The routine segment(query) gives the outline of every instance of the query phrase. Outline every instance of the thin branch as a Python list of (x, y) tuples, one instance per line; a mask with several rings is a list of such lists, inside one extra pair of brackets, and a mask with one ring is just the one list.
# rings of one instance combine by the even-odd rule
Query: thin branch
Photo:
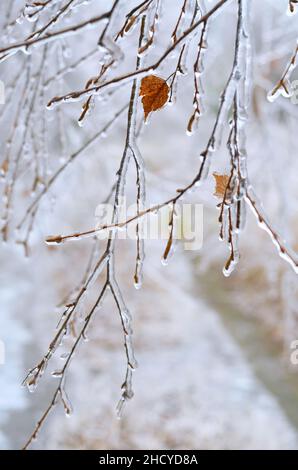
[(45, 36), (38, 37), (34, 39), (24, 41), (10, 45), (0, 49), (0, 63), (5, 60), (12, 55), (21, 50), (25, 52), (31, 47), (37, 45), (42, 45), (69, 35), (75, 34), (85, 27), (89, 27), (96, 24), (101, 21), (110, 17), (110, 11), (109, 11), (100, 15), (87, 20), (81, 23), (71, 26), (67, 28), (50, 33)]
[(77, 101), (87, 96), (99, 94), (101, 90), (109, 86), (117, 84), (123, 81), (134, 79), (136, 77), (142, 78), (144, 76), (149, 72), (151, 73), (158, 68), (175, 49), (179, 44), (183, 45), (188, 38), (198, 27), (204, 23), (225, 4), (228, 0), (221, 0), (203, 16), (183, 33), (183, 35), (179, 37), (175, 43), (171, 45), (155, 63), (135, 71), (117, 77), (97, 86), (94, 86), (86, 90), (71, 92), (63, 96), (53, 98), (48, 104), (48, 108), (52, 108), (59, 103), (70, 101)]

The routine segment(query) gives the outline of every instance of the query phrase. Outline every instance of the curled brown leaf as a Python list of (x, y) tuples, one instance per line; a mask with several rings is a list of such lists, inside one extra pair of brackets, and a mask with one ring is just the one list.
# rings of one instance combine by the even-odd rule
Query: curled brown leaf
[(141, 82), (140, 93), (141, 98), (142, 96), (142, 101), (144, 112), (144, 119), (146, 120), (148, 116), (151, 112), (155, 111), (163, 107), (168, 100), (169, 92), (169, 87), (164, 79), (153, 75), (148, 76), (143, 78)]

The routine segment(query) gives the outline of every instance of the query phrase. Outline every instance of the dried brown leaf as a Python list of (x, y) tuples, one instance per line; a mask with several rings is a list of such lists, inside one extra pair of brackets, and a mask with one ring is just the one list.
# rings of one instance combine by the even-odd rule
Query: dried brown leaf
[(215, 182), (216, 186), (214, 194), (217, 198), (222, 199), (224, 198), (227, 186), (230, 178), (229, 175), (223, 174), (213, 173), (214, 179), (215, 177)]
[(5, 159), (2, 164), (0, 171), (4, 176), (7, 172), (9, 167), (9, 163), (8, 159)]
[(163, 107), (168, 100), (169, 92), (169, 87), (164, 79), (153, 75), (148, 76), (143, 78), (141, 82), (140, 92), (140, 96), (142, 96), (142, 102), (144, 111), (144, 115), (145, 121), (151, 112), (155, 111)]

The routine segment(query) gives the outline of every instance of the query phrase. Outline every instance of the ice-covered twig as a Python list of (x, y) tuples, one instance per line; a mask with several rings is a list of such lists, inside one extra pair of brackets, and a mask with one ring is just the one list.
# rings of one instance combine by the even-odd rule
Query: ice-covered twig
[(268, 94), (268, 100), (272, 102), (280, 95), (282, 95), (285, 97), (290, 97), (292, 93), (290, 79), (293, 72), (297, 66), (298, 50), (298, 41), (295, 50), (281, 78), (276, 85)]
[(98, 48), (96, 47), (82, 57), (77, 60), (73, 63), (69, 65), (64, 66), (64, 67), (57, 71), (57, 73), (46, 79), (47, 80), (43, 83), (44, 87), (48, 87), (51, 83), (60, 79), (66, 75), (76, 70), (76, 68), (82, 65), (98, 53)]
[(40, 13), (44, 12), (53, 5), (53, 4), (58, 2), (58, 0), (45, 0), (43, 1), (35, 1), (31, 2), (31, 3), (27, 2), (23, 10), (23, 16), (29, 20), (32, 21), (36, 19), (40, 14)]
[(88, 150), (90, 146), (103, 136), (112, 127), (128, 106), (126, 103), (100, 130), (76, 151), (69, 156), (68, 158), (60, 167), (50, 178), (47, 183), (44, 187), (31, 203), (27, 209), (22, 219), (17, 227), (19, 229), (23, 226), (28, 216), (32, 214), (38, 207), (41, 200), (47, 194), (49, 190), (59, 177), (61, 176), (71, 163), (72, 163), (84, 152)]
[(119, 38), (123, 38), (125, 34), (131, 31), (132, 27), (136, 26), (143, 13), (147, 12), (150, 6), (154, 0), (144, 0), (139, 4), (132, 9), (126, 16), (126, 18), (124, 24), (120, 29), (116, 35), (115, 40), (116, 42)]
[[(177, 64), (174, 73), (169, 77), (171, 78), (170, 85), (169, 103), (173, 103), (177, 86), (178, 76), (186, 74), (185, 60), (187, 53), (187, 45), (188, 44), (184, 43), (181, 48), (178, 58)], [(172, 33), (171, 37), (174, 44), (177, 40), (178, 33), (179, 34), (183, 34), (183, 31), (180, 33), (181, 26), (182, 20), (186, 15), (186, 8), (189, 0), (185, 0), (181, 10), (175, 27)], [(200, 10), (198, 6), (197, 0), (195, 0), (195, 3), (191, 19), (189, 26), (191, 27), (194, 23), (197, 17), (199, 10)]]
[[(69, 65), (62, 60), (57, 65), (57, 75), (52, 69), (49, 78), (40, 73), (40, 67), (46, 69), (46, 63), (34, 62), (35, 53), (28, 58), (26, 67), (32, 62), (38, 73), (29, 73), (29, 88), (18, 94), (20, 114), (13, 121), (11, 133), (13, 141), (20, 123), (30, 128), (20, 135), (20, 144), (15, 155), (9, 152), (8, 163), (3, 163), (15, 180), (20, 179), (27, 169), (33, 170), (33, 188), (37, 193), (27, 209), (19, 227), (28, 224), (23, 243), (26, 249), (33, 222), (41, 201), (58, 178), (85, 150), (103, 134), (128, 107), (126, 140), (115, 181), (108, 196), (108, 200), (114, 197), (113, 211), (111, 223), (102, 223), (95, 229), (63, 236), (48, 237), (47, 243), (57, 243), (89, 236), (93, 238), (93, 248), (79, 285), (65, 301), (65, 308), (56, 333), (41, 361), (29, 373), (25, 381), (30, 390), (34, 389), (56, 351), (75, 324), (74, 343), (68, 351), (65, 366), (54, 374), (59, 380), (53, 399), (35, 428), (25, 447), (29, 446), (59, 399), (68, 415), (71, 410), (64, 387), (69, 364), (80, 343), (106, 292), (110, 292), (117, 309), (123, 334), (126, 363), (126, 369), (121, 397), (118, 406), (118, 414), (122, 413), (123, 405), (133, 396), (132, 375), (136, 364), (132, 344), (132, 318), (122, 294), (115, 264), (118, 231), (135, 220), (137, 237), (134, 276), (135, 286), (140, 288), (144, 255), (144, 242), (142, 238), (142, 222), (147, 214), (159, 211), (166, 206), (170, 209), (169, 234), (162, 261), (166, 262), (173, 249), (176, 211), (184, 198), (208, 176), (211, 157), (220, 144), (222, 132), (227, 126), (232, 111), (232, 124), (228, 142), (231, 169), (220, 210), (220, 229), (222, 237), (227, 243), (230, 253), (223, 273), (229, 275), (239, 258), (237, 243), (238, 233), (244, 224), (245, 208), (247, 203), (262, 226), (270, 235), (281, 255), (297, 270), (297, 255), (290, 250), (265, 216), (248, 180), (246, 164), (246, 145), (245, 138), (250, 80), (249, 73), (250, 51), (247, 8), (250, 0), (238, 0), (238, 20), (233, 64), (228, 80), (221, 94), (219, 106), (207, 144), (200, 156), (200, 161), (189, 184), (178, 190), (172, 197), (149, 208), (145, 208), (145, 174), (143, 161), (136, 140), (136, 121), (140, 79), (161, 69), (169, 59), (175, 59), (174, 71), (165, 82), (170, 82), (170, 102), (179, 75), (184, 73), (189, 51), (189, 44), (198, 46), (193, 60), (194, 111), (189, 120), (189, 133), (201, 114), (202, 87), (199, 80), (202, 69), (202, 56), (206, 46), (206, 35), (210, 25), (209, 19), (229, 1), (221, 0), (206, 13), (203, 7), (205, 3), (192, 0), (181, 1), (179, 16), (171, 36), (172, 44), (150, 65), (143, 66), (142, 59), (151, 52), (150, 46), (156, 43), (161, 0), (144, 0), (133, 8), (117, 27), (110, 22), (118, 17), (114, 13), (119, 0), (114, 1), (110, 10), (102, 15), (53, 33), (47, 31), (59, 20), (63, 21), (64, 15), (73, 5), (72, 1), (64, 0), (62, 9), (45, 19), (45, 26), (37, 25), (27, 40), (4, 47), (0, 50), (3, 59), (22, 49), (23, 53), (35, 51), (35, 45), (41, 44), (52, 51), (49, 41), (61, 39), (60, 55), (64, 53), (64, 38), (71, 34), (103, 21), (104, 25), (100, 30), (97, 50), (93, 49)], [(57, 97), (50, 101), (50, 107), (62, 102), (85, 100), (79, 123), (86, 117), (96, 96), (107, 90), (105, 98), (127, 83), (132, 84), (129, 103), (118, 111), (106, 125), (75, 152), (48, 178), (46, 153), (44, 143), (47, 137), (47, 127), (44, 116), (35, 128), (46, 87), (53, 82), (58, 79)], [(97, 51), (104, 53), (95, 76), (87, 79), (84, 90), (63, 95), (60, 78), (95, 56)], [(119, 63), (122, 53), (118, 45), (128, 32), (138, 27), (142, 29), (135, 52), (137, 67), (128, 73), (117, 72), (113, 78), (107, 78), (108, 73)], [(120, 218), (121, 210), (121, 199), (127, 192), (126, 178), (131, 160), (134, 160), (136, 172), (136, 213), (124, 221)], [(35, 16), (53, 13), (47, 9), (56, 2), (33, 2), (26, 12)], [(77, 326), (76, 321), (85, 301), (89, 301), (92, 284), (96, 290), (97, 302), (87, 306), (83, 316), (83, 324)], [(95, 236), (102, 230), (109, 231), (110, 236), (100, 256)], [(25, 143), (30, 146), (30, 163), (20, 170), (19, 166)], [(59, 117), (60, 131), (64, 131), (62, 113)], [(44, 186), (39, 190), (38, 182), (43, 179)], [(100, 285), (93, 285), (97, 279)], [(20, 82), (12, 80), (13, 85)]]
[(50, 33), (46, 35), (12, 44), (5, 47), (0, 48), (0, 62), (1, 62), (7, 59), (12, 55), (19, 51), (27, 52), (32, 46), (43, 45), (56, 40), (75, 34), (83, 28), (92, 26), (110, 17), (110, 11), (109, 11), (102, 14), (69, 27)]
[(256, 217), (260, 227), (268, 233), (273, 243), (276, 247), (281, 257), (282, 258), (291, 265), (297, 275), (298, 273), (298, 256), (286, 243), (278, 232), (278, 231), (274, 229), (271, 223), (265, 214), (261, 204), (258, 199), (251, 185), (249, 185), (246, 191), (245, 198), (250, 208)]
[(207, 22), (203, 24), (203, 25), (198, 46), (198, 50), (197, 55), (195, 62), (193, 66), (194, 82), (194, 91), (193, 104), (194, 110), (188, 122), (187, 129), (188, 133), (192, 134), (194, 128), (198, 123), (200, 117), (202, 113), (201, 94), (202, 96), (201, 87), (200, 76), (202, 72), (202, 58), (206, 44), (207, 26)]
[(43, 26), (37, 30), (35, 31), (27, 37), (27, 41), (29, 41), (41, 36), (43, 34), (51, 27), (57, 24), (58, 20), (60, 19), (69, 11), (76, 0), (69, 0), (65, 5), (61, 7), (58, 11), (50, 20), (50, 21)]
[[(59, 378), (59, 382), (51, 402), (42, 416), (24, 447), (26, 450), (35, 438), (54, 406), (60, 398), (67, 414), (71, 413), (71, 407), (68, 403), (67, 396), (64, 389), (66, 374), (72, 357), (81, 341), (84, 337), (89, 324), (108, 289), (111, 291), (118, 310), (123, 331), (125, 351), (127, 363), (125, 378), (122, 388), (122, 394), (118, 406), (118, 412), (120, 416), (125, 402), (133, 396), (132, 383), (132, 373), (137, 365), (134, 355), (132, 340), (131, 314), (128, 310), (116, 277), (114, 262), (116, 240), (115, 234), (108, 239), (105, 251), (89, 275), (74, 301), (67, 305), (58, 327), (58, 330), (45, 355), (37, 366), (30, 371), (24, 382), (30, 389), (34, 390), (40, 378), (43, 374), (49, 361), (61, 343), (67, 332), (77, 308), (82, 299), (88, 292), (91, 282), (97, 278), (104, 268), (106, 273), (106, 278), (96, 302), (85, 317), (83, 325), (67, 357), (65, 364), (61, 370), (53, 375)], [(126, 140), (117, 176), (112, 220), (117, 223), (119, 219), (120, 204), (125, 190), (126, 175), (131, 155), (131, 148), (135, 149), (136, 115), (139, 85), (137, 80), (133, 81), (128, 112)], [(145, 16), (143, 16), (138, 48), (144, 35)], [(141, 59), (137, 57), (136, 68), (140, 67)], [(141, 168), (140, 158), (135, 156)]]
[[(84, 87), (87, 89), (94, 85), (99, 84), (103, 80), (105, 76), (112, 66), (115, 66), (120, 58), (121, 60), (123, 55), (122, 53), (113, 42), (109, 40), (107, 36), (109, 28), (112, 23), (113, 16), (119, 3), (119, 0), (114, 0), (113, 4), (110, 11), (110, 17), (99, 38), (98, 45), (106, 51), (106, 57), (103, 63), (100, 68), (98, 75), (89, 79)], [(94, 100), (92, 95), (87, 98), (83, 105), (81, 113), (78, 120), (79, 125), (82, 125), (84, 120), (89, 113), (91, 109), (94, 104)], [(108, 43), (113, 45), (107, 46)]]
[(7, 240), (9, 218), (18, 172), (21, 159), (30, 129), (30, 122), (36, 103), (41, 82), (42, 71), (45, 63), (48, 50), (45, 46), (39, 66), (39, 71), (37, 74), (37, 79), (34, 88), (30, 82), (30, 71), (29, 69), (27, 81), (28, 85), (28, 90), (26, 89), (24, 93), (26, 99), (24, 103), (22, 103), (22, 109), (19, 115), (16, 116), (16, 122), (19, 122), (20, 115), (24, 112), (24, 130), (18, 151), (15, 157), (11, 161), (7, 175), (7, 179), (5, 189), (5, 201), (3, 215), (3, 224), (2, 231), (3, 239)]
[(289, 0), (289, 11), (291, 14), (295, 14), (297, 10), (298, 6), (298, 0)]
[[(83, 326), (80, 331), (68, 355), (65, 363), (61, 370), (53, 376), (59, 378), (59, 383), (55, 391), (52, 399), (49, 405), (36, 425), (36, 427), (23, 448), (25, 450), (31, 445), (32, 441), (36, 439), (37, 435), (48, 416), (60, 399), (64, 407), (66, 415), (70, 415), (72, 412), (72, 407), (65, 391), (66, 374), (70, 365), (73, 356), (79, 345), (85, 336), (90, 323), (104, 296), (108, 287), (108, 283), (106, 282), (101, 290), (99, 295), (96, 301), (87, 316), (85, 317)], [(30, 374), (25, 383), (30, 384), (31, 377)], [(41, 367), (45, 370), (45, 363), (43, 363)]]
[(190, 35), (201, 25), (203, 24), (229, 0), (221, 0), (203, 16), (191, 26), (178, 38), (176, 42), (169, 47), (155, 63), (135, 71), (118, 76), (99, 85), (90, 88), (69, 93), (63, 96), (53, 98), (48, 104), (48, 108), (52, 108), (57, 105), (63, 103), (70, 101), (78, 101), (92, 95), (96, 95), (102, 92), (101, 90), (109, 86), (116, 85), (123, 81), (130, 81), (137, 77), (141, 78), (148, 73), (151, 73), (159, 67), (175, 49), (179, 45), (183, 45), (188, 40)]

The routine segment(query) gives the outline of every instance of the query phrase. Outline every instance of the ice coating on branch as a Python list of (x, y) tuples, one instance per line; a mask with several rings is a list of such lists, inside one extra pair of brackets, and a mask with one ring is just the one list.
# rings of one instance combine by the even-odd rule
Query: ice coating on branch
[(298, 9), (298, 4), (297, 0), (289, 0), (287, 11), (287, 15), (290, 16), (295, 15), (297, 13)]
[[(198, 42), (198, 47), (196, 58), (193, 67), (194, 85), (194, 89), (193, 106), (194, 110), (192, 114), (189, 119), (187, 127), (187, 135), (191, 136), (198, 126), (200, 118), (204, 111), (203, 104), (204, 91), (202, 81), (202, 76), (204, 69), (204, 56), (206, 52), (207, 48), (207, 38), (208, 34), (209, 24), (205, 22), (202, 26), (202, 29), (199, 35)], [(203, 16), (205, 14), (206, 10), (204, 3), (202, 1), (201, 11)]]
[(64, 385), (63, 383), (60, 389), (60, 397), (64, 408), (65, 414), (68, 418), (69, 417), (71, 416), (73, 412), (73, 408), (69, 398), (65, 390)]
[(238, 263), (240, 258), (238, 244), (238, 234), (244, 228), (245, 220), (245, 197), (248, 185), (247, 178), (247, 164), (246, 131), (251, 92), (251, 52), (249, 18), (249, 0), (241, 0), (239, 3), (237, 33), (233, 71), (221, 100), (221, 106), (214, 134), (216, 134), (217, 126), (222, 127), (227, 119), (227, 113), (232, 106), (233, 116), (231, 122), (229, 138), (227, 144), (229, 150), (231, 167), (229, 176), (225, 175), (217, 175), (224, 184), (220, 194), (215, 194), (223, 199), (218, 206), (220, 210), (219, 220), (220, 224), (220, 230), (219, 239), (226, 241), (229, 248), (230, 254), (222, 273), (227, 277), (231, 275)]
[(295, 50), (287, 66), (286, 67), (282, 76), (274, 88), (267, 94), (267, 98), (269, 102), (273, 102), (280, 96), (284, 96), (282, 97), (288, 98), (292, 97), (294, 92), (293, 85), (291, 82), (291, 77), (294, 71), (297, 67), (298, 49), (298, 41)]
[(254, 214), (256, 218), (261, 229), (262, 229), (268, 233), (281, 258), (291, 265), (296, 274), (298, 274), (298, 258), (296, 253), (291, 249), (274, 228), (272, 228), (272, 225), (269, 221), (265, 213), (261, 203), (258, 199), (252, 188), (253, 187), (249, 187), (247, 192), (246, 199), (250, 208)]
[[(130, 30), (131, 34), (119, 43), (127, 59), (120, 62), (122, 52), (113, 39), (131, 5), (120, 1), (112, 22), (103, 20), (89, 38), (89, 28), (81, 29), (77, 40), (72, 36), (76, 31), (62, 32), (70, 23), (65, 13), (60, 15), (58, 24), (52, 23), (59, 33), (53, 38), (44, 38), (39, 44), (49, 49), (42, 68), (40, 61), (43, 49), (32, 44), (15, 46), (18, 35), (11, 36), (5, 44), (16, 48), (2, 53), (3, 58), (10, 58), (19, 50), (24, 52), (13, 58), (21, 67), (15, 78), (10, 77), (6, 87), (6, 106), (0, 109), (0, 116), (7, 118), (13, 108), (14, 99), (18, 98), (21, 119), (16, 119), (17, 130), (4, 147), (5, 158), (1, 164), (2, 174), (8, 184), (3, 199), (5, 203), (18, 195), (15, 189), (19, 184), (22, 198), (31, 197), (26, 215), (29, 231), (41, 200), (56, 193), (55, 181), (61, 180), (60, 190), (65, 188), (65, 197), (74, 199), (80, 195), (81, 185), (79, 179), (73, 193), (72, 176), (75, 171), (74, 161), (87, 150), (86, 167), (89, 153), (99, 174), (94, 172), (94, 178), (101, 197), (101, 186), (106, 187), (106, 170), (110, 171), (114, 179), (110, 184), (108, 202), (115, 202), (114, 221), (117, 225), (121, 212), (121, 198), (127, 194), (137, 202), (137, 211), (141, 212), (145, 207), (145, 169), (140, 149), (144, 143), (136, 140), (142, 122), (136, 127), (136, 118), (142, 120), (138, 95), (139, 80), (148, 75), (160, 73), (165, 77), (172, 76), (178, 63), (173, 88), (173, 103), (178, 79), (188, 71), (181, 85), (195, 84), (192, 111), (190, 95), (185, 125), (190, 113), (194, 113), (188, 133), (195, 130), (202, 112), (203, 90), (201, 80), (205, 75), (203, 62), (207, 46), (206, 34), (216, 34), (217, 27), (211, 23), (212, 14), (206, 23), (205, 36), (199, 44), (204, 22), (190, 34), (159, 63), (159, 59), (168, 49), (170, 33), (166, 39), (155, 8), (163, 3), (155, 0), (146, 2), (149, 7)], [(231, 78), (222, 96), (218, 118), (212, 131), (214, 113), (210, 113), (212, 134), (205, 151), (200, 139), (194, 141), (197, 156), (202, 150), (200, 161), (183, 167), (180, 153), (178, 130), (175, 126), (166, 127), (167, 116), (162, 124), (170, 137), (164, 141), (178, 158), (169, 158), (166, 151), (160, 148), (160, 166), (149, 171), (165, 169), (165, 178), (159, 181), (158, 190), (162, 193), (166, 188), (163, 181), (173, 185), (174, 197), (186, 198), (207, 178), (211, 164), (218, 165), (220, 154), (215, 151), (219, 148), (223, 128), (232, 132), (229, 152), (222, 153), (232, 160), (231, 165), (232, 177), (223, 206), (221, 236), (230, 251), (230, 256), (224, 268), (224, 275), (230, 276), (239, 259), (238, 236), (244, 226), (246, 203), (253, 210), (261, 227), (268, 232), (281, 255), (297, 268), (297, 259), (271, 227), (248, 190), (245, 132), (247, 125), (251, 79), (249, 73), (251, 59), (248, 22), (248, 1), (240, 1), (242, 9), (236, 64), (232, 71)], [(99, 250), (68, 301), (57, 330), (58, 335), (51, 343), (42, 367), (38, 365), (27, 378), (27, 386), (33, 390), (49, 360), (64, 338), (62, 358), (66, 367), (89, 335), (89, 321), (100, 307), (106, 292), (113, 298), (122, 328), (126, 359), (126, 374), (118, 409), (121, 415), (124, 403), (133, 396), (132, 373), (136, 366), (132, 342), (132, 296), (129, 300), (129, 309), (121, 294), (122, 281), (113, 263), (123, 254), (116, 243), (126, 229), (125, 223), (112, 229), (109, 244), (98, 240)], [(73, 116), (68, 120), (71, 109), (57, 108), (56, 112), (44, 114), (44, 104), (54, 95), (58, 96), (52, 100), (53, 106), (70, 101), (82, 101), (84, 114), (79, 123), (87, 122), (84, 129), (73, 128)], [(138, 290), (142, 285), (144, 252), (141, 217), (138, 221), (137, 242), (132, 256), (135, 263), (134, 284)], [(177, 31), (177, 41), (194, 19), (207, 12), (202, 1), (188, 0)], [(37, 29), (45, 26), (69, 1), (50, 2), (56, 8), (43, 10), (39, 24), (23, 22), (22, 27), (30, 28), (31, 37), (38, 39)], [(30, 127), (25, 140), (20, 139), (22, 150), (20, 158), (15, 143), (15, 135), (22, 136), (26, 129), (27, 112), (33, 102), (39, 106), (27, 113)], [(149, 60), (141, 72), (135, 71), (130, 55), (131, 44), (135, 46), (133, 58)], [(104, 293), (89, 318), (89, 300), (102, 286)], [(175, 248), (175, 240), (169, 239), (162, 261), (166, 265)], [(119, 112), (111, 114), (111, 120), (99, 131), (99, 121), (107, 119), (106, 115), (119, 100)], [(109, 135), (113, 154), (111, 159), (105, 152), (105, 145), (96, 139)], [(79, 241), (96, 235), (91, 224), (90, 233), (74, 234), (67, 239)], [(62, 383), (58, 393), (58, 402), (61, 394), (67, 416), (71, 409)], [(117, 140), (123, 137), (124, 128), (129, 129), (125, 137), (129, 143), (124, 150), (116, 148)], [(144, 35), (138, 46), (137, 35), (144, 15), (146, 19)], [(57, 388), (64, 374), (61, 362), (55, 372)], [(289, 82), (284, 78), (280, 93), (289, 96)], [(75, 219), (76, 230), (88, 230), (84, 221)], [(135, 82), (136, 92), (128, 112), (129, 93)], [(48, 239), (49, 244), (60, 243), (68, 238), (57, 236)], [(94, 48), (102, 31), (108, 31), (108, 37)], [(14, 210), (9, 206), (4, 226), (14, 216)], [(115, 131), (112, 121), (121, 114), (121, 125)], [(229, 8), (236, 13), (239, 2), (229, 2)], [(154, 117), (144, 133), (144, 139), (155, 124)], [(207, 122), (202, 121), (203, 135), (208, 137)], [(151, 148), (145, 146), (150, 168), (151, 164)], [(200, 58), (195, 69), (191, 68), (199, 50)], [(60, 208), (59, 185), (57, 185), (57, 213)], [(231, 65), (228, 60), (222, 71), (224, 76)], [(75, 23), (76, 10), (72, 8), (71, 24)], [(79, 265), (85, 264), (83, 249), (79, 259)], [(77, 1), (73, 6), (87, 5), (87, 1)], [(39, 80), (38, 97), (34, 100), (34, 92)], [(108, 66), (108, 73), (101, 75), (102, 67)], [(226, 37), (217, 37), (226, 47)], [(29, 76), (28, 86), (24, 86), (26, 72)], [(48, 152), (48, 143), (54, 146), (54, 151)], [(216, 2), (208, 2), (208, 9), (213, 8)], [(67, 156), (68, 143), (74, 147)], [(128, 279), (132, 285), (133, 266)], [(227, 11), (227, 19), (236, 18)], [(73, 89), (80, 90), (63, 96), (67, 92)], [(26, 179), (30, 180), (29, 192), (26, 186)], [(163, 196), (159, 202), (169, 204)], [(178, 5), (178, 14), (183, 4), (183, 0)], [(90, 11), (97, 2), (89, 3)], [(68, 74), (66, 83), (60, 80)], [(95, 103), (97, 112), (91, 115)], [(167, 24), (168, 11), (163, 18)], [(295, 70), (291, 63), (288, 72)], [(76, 217), (81, 214), (79, 204)], [(95, 133), (89, 138), (90, 128)], [(44, 250), (52, 255), (53, 249)], [(225, 14), (224, 8), (216, 12)], [(233, 122), (228, 130), (228, 120)], [(14, 173), (17, 182), (14, 188)], [(74, 350), (67, 347), (75, 344)], [(112, 128), (116, 134), (109, 134)], [(212, 257), (213, 249), (207, 255)]]

